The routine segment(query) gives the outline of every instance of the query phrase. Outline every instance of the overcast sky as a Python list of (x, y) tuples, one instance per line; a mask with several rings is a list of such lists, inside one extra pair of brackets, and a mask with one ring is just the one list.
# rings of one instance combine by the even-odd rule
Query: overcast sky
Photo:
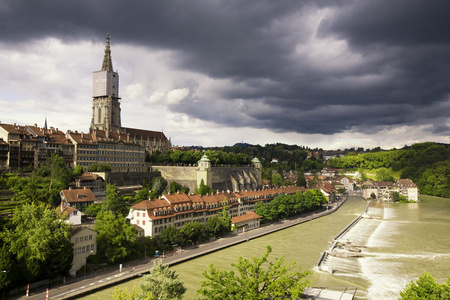
[(309, 1), (262, 0), (144, 1), (88, 0), (66, 1), (19, 1), (1, 0), (0, 5), (0, 117), (1, 123), (36, 124), (43, 126), (46, 116), (49, 125), (64, 130), (88, 131), (92, 113), (92, 72), (101, 70), (107, 31), (110, 35), (113, 66), (120, 76), (119, 93), (121, 98), (122, 126), (161, 131), (171, 138), (174, 145), (222, 146), (243, 142), (261, 145), (278, 142), (330, 149), (348, 148), (354, 146), (392, 148), (425, 141), (450, 143), (450, 1), (381, 0)]

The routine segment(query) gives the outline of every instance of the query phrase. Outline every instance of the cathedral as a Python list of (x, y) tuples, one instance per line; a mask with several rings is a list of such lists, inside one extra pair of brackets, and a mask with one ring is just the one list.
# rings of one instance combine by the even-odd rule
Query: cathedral
[(123, 134), (128, 134), (133, 142), (145, 147), (147, 153), (151, 154), (158, 150), (163, 153), (171, 149), (171, 142), (162, 132), (122, 127), (121, 122), (121, 113), (119, 91), (119, 74), (113, 70), (109, 33), (107, 34), (105, 51), (101, 70), (93, 73), (93, 88), (92, 93), (93, 97), (92, 112), (92, 116), (90, 128), (90, 132), (96, 130), (114, 131)]

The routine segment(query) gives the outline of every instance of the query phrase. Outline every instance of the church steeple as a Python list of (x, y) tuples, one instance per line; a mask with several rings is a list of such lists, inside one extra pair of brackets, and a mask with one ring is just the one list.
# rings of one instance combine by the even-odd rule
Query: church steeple
[(108, 31), (106, 39), (106, 44), (104, 57), (101, 71), (113, 71), (112, 60), (111, 56), (110, 43), (110, 36)]
[(120, 106), (119, 87), (119, 74), (113, 71), (110, 44), (110, 35), (107, 33), (105, 50), (102, 67), (101, 71), (94, 72), (93, 77), (93, 102), (92, 109), (91, 130), (95, 129), (116, 131), (116, 130), (121, 128)]

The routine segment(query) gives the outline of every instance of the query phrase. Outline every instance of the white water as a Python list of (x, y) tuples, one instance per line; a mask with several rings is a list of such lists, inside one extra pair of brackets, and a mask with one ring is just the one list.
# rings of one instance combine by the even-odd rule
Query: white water
[(441, 282), (445, 281), (446, 277), (450, 272), (450, 253), (449, 242), (450, 236), (448, 228), (450, 217), (435, 218), (432, 210), (423, 209), (416, 204), (402, 204), (385, 207), (371, 207), (368, 214), (369, 218), (364, 218), (346, 234), (341, 238), (340, 242), (350, 242), (354, 245), (360, 246), (362, 257), (345, 258), (329, 257), (325, 263), (323, 268), (332, 268), (334, 276), (368, 287), (366, 297), (370, 299), (398, 299), (399, 293), (411, 280), (415, 280), (425, 270), (431, 273)]

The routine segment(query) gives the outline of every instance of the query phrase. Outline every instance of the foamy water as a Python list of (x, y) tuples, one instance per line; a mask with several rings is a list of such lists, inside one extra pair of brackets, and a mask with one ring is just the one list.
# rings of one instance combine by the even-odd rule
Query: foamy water
[[(411, 280), (415, 280), (425, 270), (445, 278), (449, 271), (447, 267), (450, 263), (450, 249), (446, 248), (449, 235), (447, 225), (448, 219), (442, 220), (432, 219), (432, 211), (426, 211), (423, 216), (413, 211), (417, 210), (417, 204), (411, 209), (407, 204), (388, 207), (369, 208), (368, 218), (364, 218), (345, 235), (339, 241), (344, 242), (350, 242), (354, 245), (360, 246), (362, 257), (356, 258), (342, 258), (330, 257), (324, 266), (333, 268), (333, 275), (350, 280), (360, 278), (368, 282), (367, 299), (398, 299), (399, 293)], [(430, 233), (436, 230), (442, 231), (442, 240), (430, 237)]]

